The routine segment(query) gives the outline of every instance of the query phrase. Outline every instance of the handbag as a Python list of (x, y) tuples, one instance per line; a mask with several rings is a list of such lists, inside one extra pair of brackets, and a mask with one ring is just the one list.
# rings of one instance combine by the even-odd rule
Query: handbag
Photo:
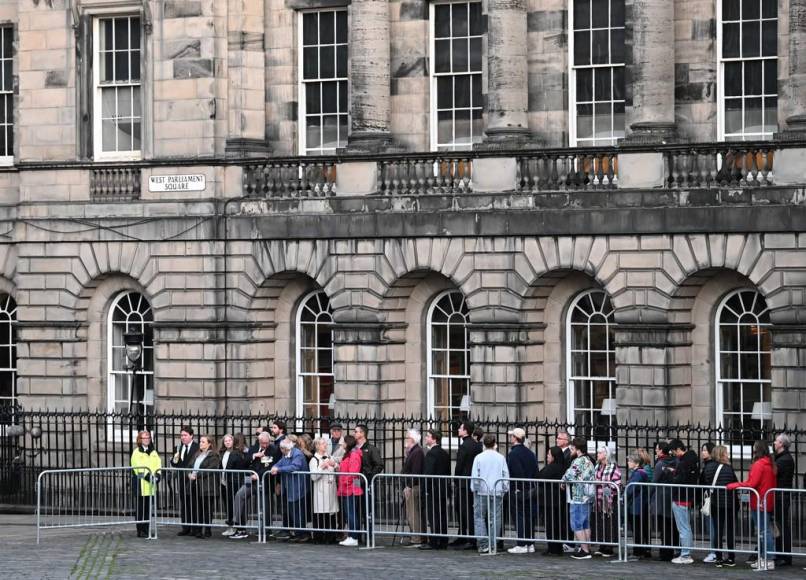
[[(711, 516), (711, 501), (712, 491), (708, 490), (704, 496), (703, 504), (700, 510), (701, 514), (705, 516)], [(718, 478), (720, 472), (724, 464), (720, 464), (715, 474), (711, 485), (714, 486)]]

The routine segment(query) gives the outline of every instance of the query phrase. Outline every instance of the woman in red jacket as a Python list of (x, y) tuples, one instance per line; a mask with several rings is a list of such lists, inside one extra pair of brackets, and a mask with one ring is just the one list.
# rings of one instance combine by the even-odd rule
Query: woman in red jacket
[(344, 449), (344, 455), (339, 466), (339, 471), (346, 474), (338, 477), (337, 495), (342, 503), (342, 511), (346, 516), (348, 528), (348, 537), (339, 544), (343, 546), (357, 546), (358, 542), (360, 526), (358, 519), (358, 502), (362, 500), (363, 493), (362, 480), (360, 476), (362, 465), (362, 451), (356, 447), (356, 438), (351, 435), (346, 435), (341, 445)]
[(769, 444), (763, 441), (755, 441), (753, 448), (753, 461), (747, 481), (731, 483), (726, 486), (728, 490), (740, 488), (751, 488), (757, 491), (758, 495), (750, 494), (750, 507), (755, 513), (753, 520), (757, 528), (764, 537), (759, 539), (759, 549), (760, 559), (751, 566), (757, 570), (774, 570), (774, 559), (767, 559), (767, 553), (774, 551), (774, 541), (771, 518), (774, 507), (774, 492), (767, 495), (767, 491), (776, 487), (776, 466), (769, 449)]

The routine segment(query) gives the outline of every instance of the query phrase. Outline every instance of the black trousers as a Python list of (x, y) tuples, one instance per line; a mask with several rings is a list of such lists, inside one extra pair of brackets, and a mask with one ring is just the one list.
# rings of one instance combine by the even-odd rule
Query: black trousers
[[(658, 516), (658, 528), (661, 532), (661, 540), (663, 545), (670, 546), (679, 546), (679, 534), (675, 523), (671, 513), (671, 507), (669, 517)], [(661, 548), (659, 551), (661, 560), (671, 561), (674, 558), (675, 548)]]
[(186, 472), (177, 472), (176, 474), (178, 477), (177, 488), (178, 498), (180, 506), (180, 519), (183, 531), (190, 531), (190, 527), (188, 524), (192, 523), (192, 515), (194, 510), (192, 494)]
[[(213, 503), (213, 496), (205, 494), (198, 486), (193, 486), (191, 494), (193, 501), (192, 523), (198, 526), (202, 526), (207, 527), (205, 531), (209, 531), (209, 527), (212, 521)], [(203, 531), (201, 528), (196, 530), (197, 533)]]
[[(773, 519), (780, 533), (775, 540), (775, 552), (792, 553), (792, 539), (791, 504), (790, 497), (786, 496), (782, 497), (777, 491), (775, 495)], [(775, 558), (792, 564), (792, 555), (777, 555)]]
[[(632, 532), (634, 543), (649, 546), (651, 543), (650, 520), (647, 506), (641, 506), (641, 512), (637, 514), (628, 514), (628, 523)], [(648, 547), (638, 547), (633, 550), (634, 555), (649, 555), (652, 549)]]
[(547, 543), (547, 552), (553, 554), (563, 554), (561, 540), (567, 540), (567, 517), (563, 517), (567, 512), (567, 504), (555, 501), (546, 504), (544, 513), (546, 518), (544, 522), (547, 540), (551, 540)]
[[(723, 536), (725, 539), (726, 546), (729, 551), (734, 550), (735, 544), (735, 531), (734, 533), (736, 515), (736, 511), (732, 506), (720, 505), (712, 501), (711, 510), (711, 519), (713, 523), (715, 538), (714, 538), (716, 549), (715, 551), (717, 558), (722, 559), (723, 554), (721, 550), (723, 545)], [(728, 553), (727, 558), (733, 559), (735, 555)]]
[(425, 509), (431, 534), (440, 534), (441, 537), (430, 536), (427, 543), (436, 548), (442, 548), (448, 545), (448, 539), (446, 535), (448, 530), (448, 510), (447, 494), (443, 489), (438, 492), (426, 493), (424, 497), (425, 503)]
[(234, 497), (239, 488), (235, 486), (233, 481), (228, 480), (228, 485), (221, 484), (220, 489), (221, 495), (226, 511), (226, 518), (225, 523), (229, 526), (234, 526)]
[[(139, 488), (140, 484), (138, 479), (137, 485), (138, 489), (135, 491), (136, 495), (135, 500), (136, 518), (139, 521), (143, 520), (150, 521), (150, 507), (151, 497), (141, 495)], [(136, 528), (138, 533), (147, 533), (149, 529), (149, 523), (137, 523)]]
[(473, 508), (473, 496), (470, 490), (468, 481), (460, 481), (456, 484), (455, 491), (455, 508), (458, 524), (459, 536), (475, 536)]

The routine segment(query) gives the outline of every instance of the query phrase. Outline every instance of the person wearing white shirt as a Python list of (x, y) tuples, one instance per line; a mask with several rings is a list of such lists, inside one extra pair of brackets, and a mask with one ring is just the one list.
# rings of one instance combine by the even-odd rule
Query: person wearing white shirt
[[(484, 451), (475, 457), (472, 469), (472, 479), (470, 485), (471, 490), (474, 494), (474, 513), (475, 533), (478, 538), (478, 548), (479, 554), (490, 554), (495, 543), (489, 544), (489, 536), (494, 543), (501, 534), (503, 495), (507, 493), (509, 488), (509, 473), (505, 457), (496, 451), (496, 439), (494, 435), (488, 434), (483, 437)], [(494, 520), (496, 524), (493, 531), (490, 519)]]

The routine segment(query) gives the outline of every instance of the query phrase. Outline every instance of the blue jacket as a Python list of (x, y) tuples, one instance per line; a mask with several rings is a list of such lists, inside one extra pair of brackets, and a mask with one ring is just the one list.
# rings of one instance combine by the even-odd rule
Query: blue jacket
[(512, 447), (507, 457), (507, 464), (509, 472), (511, 478), (516, 479), (520, 478), (527, 479), (534, 479), (538, 471), (538, 464), (535, 454), (523, 444), (519, 444)]
[(290, 456), (284, 456), (277, 462), (275, 466), (281, 477), (281, 492), (282, 496), (286, 501), (293, 502), (304, 498), (307, 494), (309, 482), (309, 478), (307, 474), (309, 470), (308, 464), (305, 459), (305, 455), (297, 447), (292, 448)]
[(626, 490), (626, 505), (628, 513), (635, 515), (639, 515), (643, 513), (648, 513), (650, 492), (652, 487), (641, 485), (629, 486), (630, 483), (646, 483), (650, 481), (647, 473), (644, 468), (638, 468), (631, 472)]

